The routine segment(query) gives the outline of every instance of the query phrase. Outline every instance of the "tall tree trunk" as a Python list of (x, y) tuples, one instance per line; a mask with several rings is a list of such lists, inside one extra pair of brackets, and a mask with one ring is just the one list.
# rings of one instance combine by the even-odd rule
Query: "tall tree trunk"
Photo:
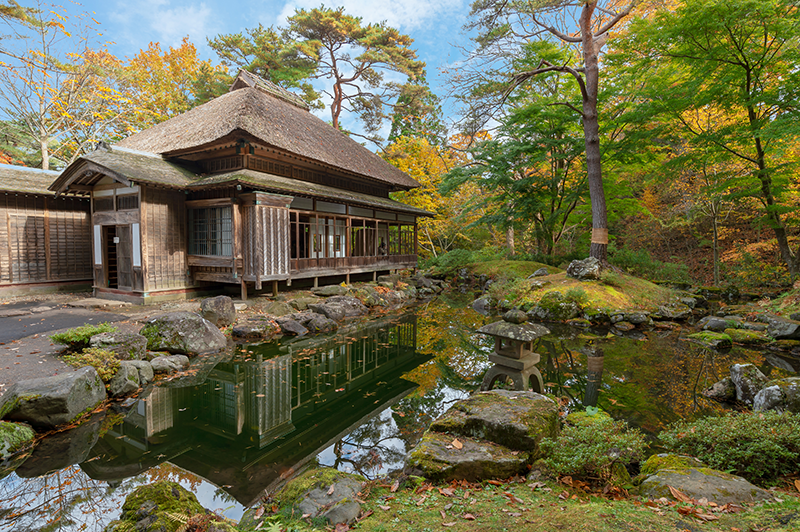
[(715, 205), (712, 204), (712, 211), (713, 245), (713, 280), (714, 286), (719, 286), (720, 282), (719, 261), (719, 253), (718, 222), (718, 213)]
[(506, 241), (508, 250), (511, 255), (515, 254), (515, 232), (513, 226), (509, 226), (506, 230)]
[(583, 126), (585, 138), (585, 144), (587, 171), (587, 179), (590, 196), (592, 216), (592, 235), (590, 249), (590, 256), (596, 258), (603, 264), (607, 263), (608, 228), (606, 203), (603, 185), (600, 148), (599, 125), (597, 109), (597, 101), (599, 77), (598, 52), (595, 47), (591, 25), (592, 15), (597, 5), (597, 1), (589, 1), (583, 7), (579, 23), (580, 23), (585, 73), (585, 93), (583, 97)]

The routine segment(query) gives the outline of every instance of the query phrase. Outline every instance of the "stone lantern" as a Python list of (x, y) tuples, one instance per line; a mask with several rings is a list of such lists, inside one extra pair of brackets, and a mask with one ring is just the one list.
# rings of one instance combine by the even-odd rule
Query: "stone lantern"
[(544, 387), (541, 374), (535, 366), (540, 360), (540, 355), (532, 351), (532, 345), (534, 340), (551, 332), (543, 326), (536, 324), (526, 323), (527, 317), (524, 312), (517, 310), (511, 310), (505, 314), (503, 320), (482, 327), (476, 332), (493, 336), (495, 340), (495, 351), (488, 357), (495, 365), (486, 372), (481, 385), (481, 391), (491, 390), (498, 378), (506, 377), (512, 380), (515, 390), (530, 390), (542, 394)]

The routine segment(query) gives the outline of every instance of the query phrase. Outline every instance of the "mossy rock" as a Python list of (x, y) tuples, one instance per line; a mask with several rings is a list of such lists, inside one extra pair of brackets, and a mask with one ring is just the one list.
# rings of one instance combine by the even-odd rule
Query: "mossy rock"
[(585, 411), (578, 411), (569, 413), (566, 418), (566, 422), (572, 425), (579, 426), (589, 426), (598, 422), (610, 420), (612, 419), (610, 415), (603, 411), (599, 410), (593, 413)]
[(206, 512), (204, 508), (200, 505), (195, 495), (184, 488), (180, 484), (170, 481), (159, 481), (138, 488), (128, 495), (122, 507), (122, 513), (119, 520), (113, 522), (106, 528), (106, 532), (121, 532), (129, 530), (145, 531), (175, 532), (185, 525), (189, 517)]
[(763, 345), (772, 342), (772, 338), (768, 336), (765, 332), (752, 330), (740, 329), (733, 329), (729, 328), (724, 330), (724, 334), (728, 335), (734, 343), (746, 345)]
[(273, 498), (280, 506), (290, 506), (294, 504), (305, 494), (317, 488), (327, 488), (331, 485), (343, 479), (353, 479), (359, 482), (366, 482), (363, 476), (341, 472), (335, 468), (325, 467), (317, 467), (306, 471), (289, 481)]
[[(407, 459), (406, 472), (419, 475), (436, 481), (465, 480), (474, 482), (486, 479), (505, 478), (524, 473), (527, 469), (530, 457), (529, 453), (518, 451), (490, 442), (462, 436), (456, 437), (450, 434), (429, 431), (425, 433), (417, 446), (412, 450)], [(459, 442), (454, 445), (455, 439)]]
[(771, 496), (768, 492), (753, 485), (743, 478), (709, 468), (695, 458), (671, 454), (651, 456), (642, 468), (642, 477), (646, 477), (641, 482), (639, 490), (640, 495), (654, 499), (666, 498), (675, 499), (671, 489), (676, 489), (686, 496), (695, 499), (705, 498), (719, 505), (731, 503), (739, 504), (770, 500)]
[(700, 332), (688, 335), (688, 339), (713, 349), (724, 349), (732, 347), (732, 339), (728, 334), (709, 331)]
[(559, 429), (558, 405), (553, 401), (542, 395), (528, 391), (493, 390), (485, 392), (478, 392), (466, 399), (457, 403), (440, 418), (431, 425), (431, 431), (445, 433), (490, 441), (514, 450), (522, 450), (535, 454), (542, 438), (557, 436)]
[(22, 423), (15, 423), (0, 421), (0, 460), (4, 460), (21, 450), (31, 445), (35, 437), (35, 432), (29, 425)]

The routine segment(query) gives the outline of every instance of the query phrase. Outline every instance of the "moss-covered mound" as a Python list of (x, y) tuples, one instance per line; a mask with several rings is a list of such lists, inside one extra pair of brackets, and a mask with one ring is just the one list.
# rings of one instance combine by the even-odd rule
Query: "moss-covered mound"
[(122, 513), (119, 520), (113, 522), (106, 528), (106, 532), (121, 532), (129, 530), (175, 532), (180, 529), (184, 529), (192, 517), (201, 514), (206, 514), (206, 510), (199, 504), (196, 496), (175, 482), (167, 481), (160, 481), (140, 487), (128, 495), (122, 507)]

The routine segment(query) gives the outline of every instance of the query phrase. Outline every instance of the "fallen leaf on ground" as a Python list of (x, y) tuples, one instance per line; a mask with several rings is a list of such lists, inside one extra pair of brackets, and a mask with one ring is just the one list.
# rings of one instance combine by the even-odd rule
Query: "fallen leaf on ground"
[(668, 486), (669, 489), (671, 494), (678, 500), (685, 503), (691, 503), (692, 499), (681, 492), (675, 488), (671, 486)]
[(454, 439), (451, 443), (454, 448), (459, 450), (463, 448), (463, 443), (458, 440), (459, 439)]
[(327, 492), (328, 497), (334, 493), (335, 485), (331, 485)]
[(467, 513), (463, 515), (462, 518), (466, 520), (476, 520), (476, 518), (473, 514)]

